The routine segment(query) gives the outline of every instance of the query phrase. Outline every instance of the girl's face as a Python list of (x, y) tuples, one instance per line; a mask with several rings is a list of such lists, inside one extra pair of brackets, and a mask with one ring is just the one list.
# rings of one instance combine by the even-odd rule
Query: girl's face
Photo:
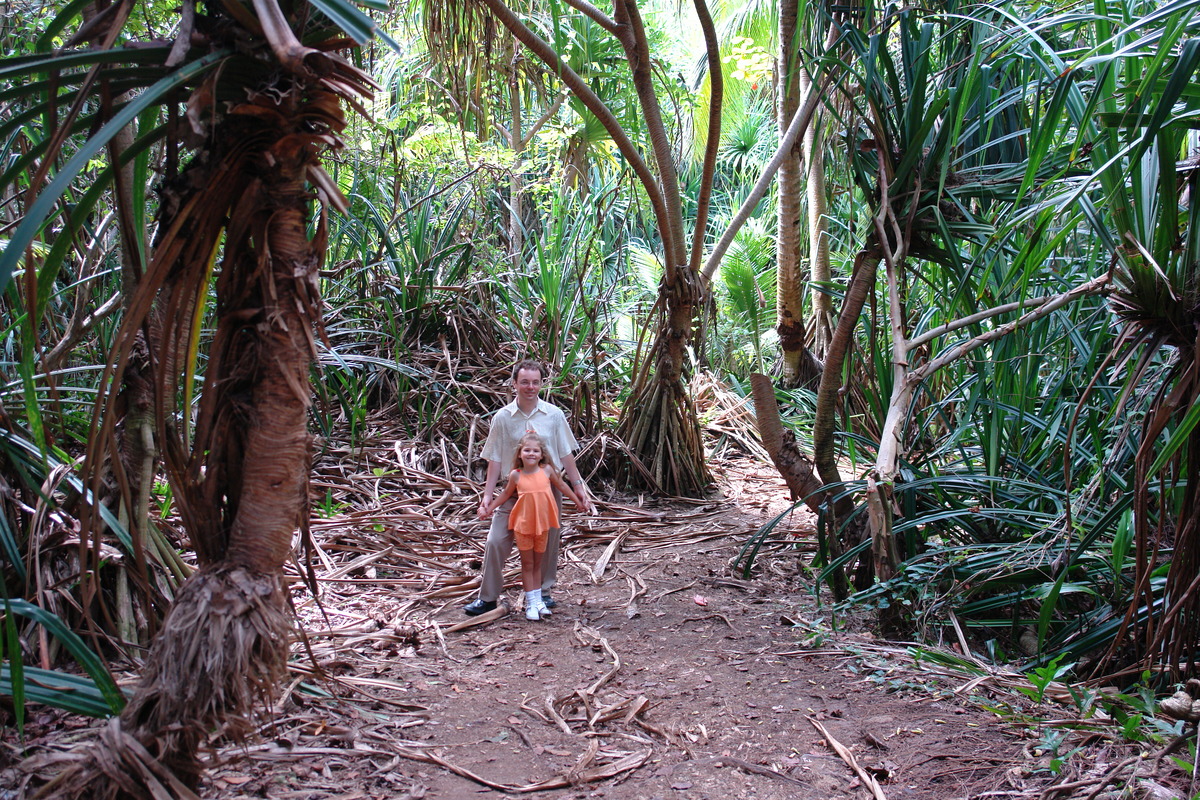
[(522, 463), (527, 469), (539, 465), (542, 459), (542, 447), (536, 442), (529, 441), (522, 444), (520, 455)]

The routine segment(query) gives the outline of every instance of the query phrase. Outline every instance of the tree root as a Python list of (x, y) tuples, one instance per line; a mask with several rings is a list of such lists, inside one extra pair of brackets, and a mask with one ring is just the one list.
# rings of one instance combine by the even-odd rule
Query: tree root
[(278, 576), (252, 573), (243, 568), (226, 564), (201, 570), (186, 582), (153, 644), (136, 693), (119, 718), (112, 720), (97, 740), (72, 755), (73, 762), (38, 793), (39, 798), (192, 798), (204, 769), (198, 752), (203, 741), (215, 730), (238, 739), (252, 729), (249, 715), (256, 703), (271, 700), (285, 670), (292, 622)]

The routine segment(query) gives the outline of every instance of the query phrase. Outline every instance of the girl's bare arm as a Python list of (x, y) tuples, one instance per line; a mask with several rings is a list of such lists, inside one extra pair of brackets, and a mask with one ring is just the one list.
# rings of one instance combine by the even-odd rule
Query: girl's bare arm
[(517, 483), (517, 471), (515, 470), (510, 473), (506, 486), (503, 491), (492, 500), (481, 517), (489, 516), (502, 504), (515, 494)]
[(570, 498), (576, 507), (582, 509), (584, 506), (583, 502), (579, 496), (563, 478), (552, 468), (547, 468), (552, 484), (564, 495)]

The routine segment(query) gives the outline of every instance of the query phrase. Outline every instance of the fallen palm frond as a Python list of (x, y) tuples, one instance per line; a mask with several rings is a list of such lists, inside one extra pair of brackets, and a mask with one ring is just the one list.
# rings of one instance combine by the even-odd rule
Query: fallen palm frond
[(847, 764), (870, 793), (875, 800), (886, 800), (886, 796), (875, 777), (861, 767), (853, 753), (831, 735), (825, 727), (813, 717), (806, 717), (809, 721), (825, 739), (833, 751)]

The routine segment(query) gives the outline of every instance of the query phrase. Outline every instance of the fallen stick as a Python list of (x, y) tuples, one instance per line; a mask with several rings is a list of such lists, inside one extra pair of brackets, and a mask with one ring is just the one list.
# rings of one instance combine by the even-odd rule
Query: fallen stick
[(876, 800), (887, 800), (877, 780), (860, 766), (852, 753), (829, 733), (818, 721), (811, 717), (805, 718), (818, 730), (838, 756), (853, 770), (863, 785), (869, 789)]
[(493, 781), (447, 760), (434, 752), (423, 752), (398, 746), (394, 751), (402, 758), (420, 762), (438, 765), (459, 776), (498, 791), (516, 794), (563, 788), (600, 781), (638, 768), (648, 761), (653, 751), (652, 749), (632, 753), (607, 765), (590, 768), (574, 774), (557, 776), (537, 783), (524, 785), (511, 785)]
[[(717, 756), (698, 760), (689, 763), (705, 764), (710, 763), (719, 766), (725, 766), (734, 767), (750, 773), (764, 776), (803, 786), (811, 786), (808, 783), (792, 776), (767, 767), (751, 763), (741, 759), (728, 756)], [(681, 762), (685, 764), (690, 762)]]
[(451, 633), (456, 632), (495, 621), (502, 618), (510, 613), (511, 609), (508, 603), (505, 599), (501, 599), (496, 608), (472, 618), (460, 622), (445, 628), (444, 633)]

